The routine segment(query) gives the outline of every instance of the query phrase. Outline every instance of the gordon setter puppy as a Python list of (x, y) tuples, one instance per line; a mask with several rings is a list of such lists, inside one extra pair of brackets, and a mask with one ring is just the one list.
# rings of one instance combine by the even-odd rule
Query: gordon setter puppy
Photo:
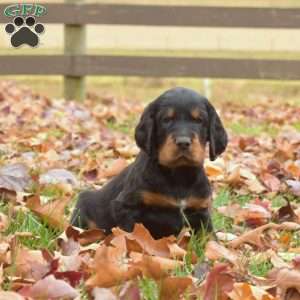
[(97, 227), (103, 229), (106, 233), (110, 233), (112, 228), (118, 226), (127, 231), (132, 231), (135, 223), (142, 223), (151, 233), (153, 237), (158, 238), (179, 233), (184, 225), (191, 226), (195, 231), (203, 228), (212, 231), (212, 222), (210, 217), (211, 197), (211, 188), (203, 167), (206, 144), (209, 143), (209, 156), (212, 161), (224, 151), (227, 145), (227, 134), (214, 108), (207, 99), (192, 90), (178, 87), (168, 90), (147, 106), (135, 130), (135, 140), (141, 150), (135, 161), (98, 191), (86, 191), (81, 193), (72, 217), (72, 224), (81, 227)]

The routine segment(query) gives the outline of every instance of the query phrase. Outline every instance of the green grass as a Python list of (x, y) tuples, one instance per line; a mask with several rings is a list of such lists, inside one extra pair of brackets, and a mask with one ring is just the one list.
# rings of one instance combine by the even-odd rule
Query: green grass
[(44, 196), (48, 198), (58, 198), (62, 196), (63, 196), (63, 191), (60, 189), (55, 185), (48, 184), (48, 185), (43, 187), (43, 188), (40, 192), (41, 196)]
[[(221, 230), (223, 232), (232, 232), (233, 219), (232, 219), (221, 214), (217, 212), (216, 208), (229, 205), (233, 203), (237, 203), (242, 207), (246, 204), (253, 200), (254, 200), (254, 196), (250, 194), (244, 195), (240, 195), (234, 192), (234, 190), (227, 188), (223, 188), (225, 189), (221, 189), (214, 199), (213, 204), (214, 209), (212, 214), (212, 218), (214, 226), (215, 231)], [(266, 198), (270, 200), (272, 208), (277, 208), (285, 206), (287, 202), (286, 203), (287, 198), (290, 202), (299, 202), (299, 197), (294, 196), (289, 193), (282, 193), (274, 196), (272, 195), (265, 195)], [(300, 241), (299, 244), (293, 235), (293, 242), (295, 245), (300, 246)], [(253, 269), (255, 264), (253, 262)]]
[(284, 194), (279, 194), (275, 196), (270, 199), (271, 200), (271, 204), (273, 208), (279, 208), (286, 205), (286, 198)]
[(295, 122), (297, 123), (293, 123), (292, 126), (299, 131), (300, 131), (300, 122)]
[(81, 300), (88, 300), (90, 299), (89, 294), (86, 287), (83, 282), (79, 285), (80, 299)]
[(241, 135), (254, 136), (258, 136), (262, 134), (267, 134), (273, 137), (277, 136), (278, 130), (278, 129), (271, 125), (267, 124), (261, 124), (255, 125), (251, 124), (247, 124), (243, 122), (238, 123), (234, 122), (235, 123), (230, 123), (228, 126), (232, 131), (234, 134)]
[(237, 203), (241, 205), (242, 206), (249, 202), (249, 201), (253, 199), (253, 196), (249, 194), (250, 195), (240, 195), (236, 193), (232, 190), (228, 188), (223, 188), (225, 189), (220, 190), (216, 197), (213, 200), (213, 207), (215, 208), (212, 215), (213, 225), (214, 223), (214, 228), (216, 231), (221, 230), (227, 232), (233, 231), (232, 230), (232, 226), (233, 222), (232, 219), (225, 216), (217, 212), (216, 208), (228, 205), (232, 203)]
[(213, 204), (214, 208), (220, 207), (221, 206), (228, 205), (230, 203), (231, 199), (231, 191), (229, 189), (223, 188), (225, 189), (220, 190), (216, 197), (213, 200)]
[[(45, 248), (53, 251), (56, 247), (56, 239), (61, 233), (61, 231), (48, 226), (48, 225), (30, 211), (24, 210), (19, 210), (14, 212), (12, 216), (10, 210), (10, 203), (4, 199), (1, 199), (0, 206), (0, 211), (7, 215), (8, 215), (9, 226), (4, 233), (5, 235), (14, 234), (17, 232), (26, 233), (32, 233), (32, 236), (26, 237), (19, 236), (18, 238), (21, 243), (25, 246), (31, 249), (38, 249)], [(51, 198), (56, 198), (62, 195), (62, 191), (53, 185), (49, 185), (39, 192), (43, 196)], [(33, 191), (37, 188), (33, 186), (32, 189)]]
[(273, 197), (271, 193), (271, 197), (267, 197), (271, 202), (272, 207), (274, 208), (278, 208), (286, 205), (288, 200), (291, 203), (298, 203), (300, 202), (300, 198), (294, 195), (289, 192), (283, 192), (274, 196)]
[[(204, 90), (203, 80), (200, 78), (153, 78), (127, 77), (115, 76), (95, 76), (93, 77), (87, 77), (87, 89), (90, 95), (99, 99), (106, 96), (113, 96), (122, 101), (128, 101), (135, 100), (147, 103), (155, 98), (167, 89), (176, 86), (184, 86), (198, 91), (203, 94)], [(278, 103), (291, 103), (300, 107), (300, 94), (299, 81), (290, 81), (282, 84), (282, 81), (250, 80), (231, 80), (212, 80), (212, 84), (211, 88), (212, 92), (211, 102), (216, 105), (229, 102), (238, 103), (246, 107), (250, 107), (260, 102), (262, 96), (274, 99)], [(0, 80), (13, 80), (30, 87), (36, 92), (47, 96), (51, 98), (59, 98), (63, 96), (63, 76), (1, 76)]]
[(192, 233), (192, 234), (191, 238), (189, 242), (188, 249), (193, 250), (193, 252), (197, 255), (198, 259), (198, 262), (200, 262), (204, 261), (205, 255), (205, 247), (206, 243), (210, 240), (211, 236), (204, 230), (200, 230), (200, 231), (196, 233)]
[(224, 206), (228, 205), (231, 201), (231, 193), (229, 189), (222, 189), (218, 194), (213, 200), (213, 206), (215, 209), (213, 210), (212, 219), (215, 231), (221, 230), (225, 230), (226, 232), (231, 231), (232, 225), (232, 220), (229, 218), (217, 212), (216, 208), (221, 207), (219, 206)]
[[(44, 198), (46, 201), (56, 199), (63, 197), (65, 192), (62, 189), (62, 188), (55, 184), (40, 185), (36, 183), (33, 183), (28, 191), (32, 194), (37, 194)], [(40, 174), (40, 170), (38, 169), (36, 169), (31, 171), (31, 176), (39, 176)]]
[(141, 291), (143, 299), (146, 300), (158, 300), (159, 298), (159, 289), (158, 285), (155, 281), (155, 280), (148, 278), (141, 278), (139, 281), (139, 287)]
[(128, 135), (133, 136), (134, 128), (136, 124), (137, 120), (137, 116), (132, 114), (124, 121), (120, 123), (115, 120), (112, 120), (108, 121), (107, 126), (111, 129), (121, 132)]
[(50, 137), (61, 138), (65, 135), (65, 132), (57, 128), (58, 129), (51, 129), (47, 131), (47, 138)]
[(215, 211), (214, 211), (212, 215), (212, 219), (214, 226), (214, 230), (218, 231), (221, 230), (226, 232), (230, 232), (232, 229), (232, 219), (229, 218)]
[(31, 232), (33, 237), (19, 237), (20, 242), (25, 246), (31, 249), (40, 249), (45, 248), (50, 250), (54, 250), (56, 246), (56, 238), (60, 235), (60, 231), (49, 227), (31, 212), (26, 212), (19, 211), (12, 221), (11, 221), (9, 226), (5, 234), (13, 234), (16, 232)]
[(300, 232), (296, 231), (292, 234), (292, 239), (290, 245), (288, 245), (292, 248), (296, 248), (300, 247)]
[(250, 202), (250, 200), (254, 200), (254, 196), (252, 194), (240, 195), (234, 192), (232, 192), (232, 200), (233, 198), (232, 202), (235, 203), (237, 203), (241, 205), (242, 206), (246, 205), (245, 204)]
[(250, 260), (249, 269), (250, 273), (251, 273), (256, 276), (265, 277), (268, 273), (273, 267), (272, 263), (268, 260), (265, 260), (261, 261), (254, 258), (255, 259)]

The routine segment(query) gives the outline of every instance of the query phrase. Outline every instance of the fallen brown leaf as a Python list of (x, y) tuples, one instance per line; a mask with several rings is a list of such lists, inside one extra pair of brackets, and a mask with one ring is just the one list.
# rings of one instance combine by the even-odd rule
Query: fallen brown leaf
[(0, 169), (0, 188), (3, 188), (8, 190), (11, 191), (19, 192), (24, 191), (25, 188), (28, 187), (31, 182), (31, 179), (29, 175), (29, 171), (28, 168), (23, 164), (17, 163), (15, 164), (7, 165), (1, 168)]
[(92, 290), (93, 299), (96, 300), (117, 300), (117, 297), (113, 294), (111, 290), (106, 288), (97, 288), (97, 287)]
[(224, 171), (221, 167), (216, 165), (215, 163), (210, 162), (206, 162), (205, 165), (205, 171), (207, 175), (207, 176), (212, 177), (216, 177), (220, 175), (223, 175)]
[(205, 257), (212, 260), (225, 259), (232, 263), (234, 266), (240, 269), (242, 265), (240, 259), (240, 255), (233, 251), (228, 249), (220, 244), (214, 241), (209, 241), (206, 246), (205, 253)]
[(19, 246), (16, 250), (15, 264), (15, 268), (13, 271), (15, 275), (24, 278), (28, 279), (32, 278), (38, 280), (45, 276), (49, 271), (50, 267), (46, 261), (43, 256), (42, 251), (38, 250), (31, 250), (24, 248), (19, 248)]
[(293, 222), (299, 222), (299, 219), (294, 210), (292, 206), (291, 205), (290, 201), (287, 198), (286, 200), (287, 204), (279, 209), (276, 216), (276, 220), (281, 223), (282, 222), (288, 221)]
[(67, 205), (69, 204), (70, 200), (69, 198), (65, 197), (64, 198), (52, 201), (44, 205), (41, 204), (40, 197), (36, 195), (28, 198), (26, 204), (27, 207), (50, 225), (50, 226), (61, 229), (65, 229), (68, 225), (68, 223), (65, 217), (64, 211)]
[(133, 266), (128, 264), (128, 260), (126, 260), (126, 252), (121, 248), (117, 248), (105, 245), (101, 245), (97, 250), (92, 264), (92, 275), (86, 282), (87, 287), (103, 287), (108, 288), (125, 282), (141, 274), (140, 270)]
[(79, 186), (78, 185), (78, 182), (74, 174), (67, 170), (63, 169), (52, 169), (43, 174), (40, 175), (39, 183), (42, 184), (55, 184), (62, 183), (69, 184), (75, 187)]
[(56, 279), (53, 275), (50, 275), (38, 281), (31, 287), (20, 290), (20, 294), (26, 297), (30, 297), (36, 299), (74, 299), (79, 296), (79, 293), (67, 283), (65, 281)]
[(246, 232), (240, 236), (233, 240), (228, 243), (228, 247), (236, 248), (240, 246), (241, 244), (246, 243), (251, 244), (258, 247), (259, 248), (263, 249), (267, 246), (263, 236), (264, 231), (271, 229), (280, 230), (299, 230), (300, 226), (298, 224), (291, 222), (285, 222), (279, 225), (274, 223), (265, 224), (257, 228)]
[(300, 181), (294, 180), (286, 180), (287, 185), (288, 185), (291, 190), (292, 193), (296, 196), (300, 196)]
[(297, 291), (300, 296), (300, 271), (298, 270), (293, 269), (289, 268), (282, 268), (278, 269), (274, 269), (269, 273), (269, 277), (273, 280), (275, 285), (279, 288), (277, 291), (277, 296), (281, 299), (287, 299), (285, 298), (290, 289), (294, 289), (297, 290)]
[(14, 292), (4, 291), (0, 291), (0, 300), (25, 300), (25, 298), (19, 294)]
[(229, 267), (225, 264), (216, 264), (209, 273), (207, 277), (205, 282), (205, 286), (203, 300), (212, 300), (216, 299), (221, 300), (227, 300), (228, 298), (227, 293), (231, 291), (233, 288), (234, 280), (232, 276), (228, 273)]
[(119, 296), (120, 300), (142, 300), (142, 294), (138, 285), (138, 282), (134, 281), (129, 281), (123, 286), (119, 294)]
[(100, 178), (110, 178), (115, 176), (119, 174), (123, 169), (127, 167), (128, 163), (127, 162), (124, 158), (119, 158), (113, 162), (111, 166), (103, 170), (99, 175)]
[(267, 209), (260, 205), (253, 204), (251, 203), (247, 204), (243, 207), (236, 203), (232, 204), (230, 204), (226, 206), (220, 207), (216, 210), (220, 213), (228, 217), (232, 218), (235, 224), (240, 224), (238, 223), (246, 222), (250, 224), (261, 225), (262, 225), (268, 222), (271, 218), (271, 213)]
[(275, 300), (278, 299), (274, 297), (261, 288), (260, 287), (252, 286), (246, 283), (234, 283), (232, 291), (228, 293), (229, 298), (233, 300)]
[(148, 255), (136, 252), (131, 252), (130, 255), (133, 261), (132, 260), (132, 265), (141, 271), (141, 272), (144, 276), (156, 279), (160, 279), (168, 275), (170, 271), (174, 270), (179, 267), (183, 265), (183, 262), (170, 259), (162, 257)]
[(8, 228), (9, 224), (9, 220), (7, 216), (8, 215), (3, 214), (5, 213), (0, 212), (0, 232), (2, 232), (6, 230)]
[(176, 300), (180, 299), (180, 297), (185, 291), (188, 287), (192, 285), (193, 282), (191, 278), (187, 277), (168, 277), (163, 279), (159, 282), (160, 290), (160, 294), (159, 299), (162, 300)]
[(134, 229), (132, 233), (128, 233), (118, 228), (113, 229), (113, 233), (115, 237), (121, 236), (125, 236), (128, 240), (136, 242), (138, 245), (138, 247), (132, 245), (132, 250), (129, 243), (129, 250), (137, 251), (137, 249), (148, 254), (153, 255), (164, 257), (169, 257), (178, 255), (181, 256), (186, 252), (178, 246), (174, 246), (176, 241), (175, 237), (169, 237), (163, 238), (156, 240), (152, 237), (149, 231), (141, 224), (135, 224)]
[(261, 174), (261, 179), (264, 184), (268, 189), (269, 191), (274, 192), (278, 192), (280, 188), (280, 180), (272, 174), (265, 172)]

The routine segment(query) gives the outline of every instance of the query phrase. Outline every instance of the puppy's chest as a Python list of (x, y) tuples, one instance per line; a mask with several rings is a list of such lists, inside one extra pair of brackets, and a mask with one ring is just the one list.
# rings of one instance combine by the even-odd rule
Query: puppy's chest
[(146, 191), (141, 192), (142, 198), (142, 203), (146, 206), (153, 207), (157, 207), (173, 209), (186, 210), (184, 209), (199, 210), (209, 208), (211, 204), (211, 195), (205, 196), (188, 196), (182, 197), (169, 195), (161, 193)]

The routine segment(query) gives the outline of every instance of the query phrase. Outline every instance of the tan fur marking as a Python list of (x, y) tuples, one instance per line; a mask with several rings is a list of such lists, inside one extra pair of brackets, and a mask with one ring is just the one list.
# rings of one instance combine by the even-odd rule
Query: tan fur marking
[(186, 208), (189, 208), (195, 210), (199, 210), (205, 208), (209, 208), (210, 210), (211, 204), (211, 196), (210, 196), (206, 198), (199, 198), (192, 196), (187, 199)]
[(160, 164), (170, 167), (176, 167), (186, 165), (200, 165), (203, 163), (205, 156), (205, 146), (200, 143), (197, 137), (192, 138), (192, 144), (190, 148), (190, 156), (189, 160), (185, 160), (177, 161), (175, 159), (178, 154), (178, 149), (175, 143), (173, 138), (170, 136), (168, 136), (165, 142), (162, 146), (159, 151), (159, 155), (158, 156)]
[(164, 207), (175, 208), (178, 206), (175, 198), (157, 193), (144, 191), (142, 194), (143, 203), (148, 206), (155, 206)]
[(167, 116), (169, 118), (174, 118), (175, 116), (175, 110), (172, 108), (168, 108), (167, 113), (166, 117)]
[(174, 160), (174, 156), (175, 156), (177, 151), (177, 147), (172, 137), (170, 136), (168, 136), (165, 142), (162, 146), (159, 151), (159, 161), (162, 165), (169, 166), (171, 165), (173, 160)]
[(201, 164), (204, 162), (205, 156), (205, 146), (201, 144), (198, 138), (197, 137), (193, 137), (192, 141), (191, 152), (192, 156), (194, 161), (200, 164)]
[(198, 119), (200, 119), (201, 115), (200, 110), (198, 108), (194, 108), (193, 110), (192, 108), (191, 115), (192, 117), (197, 120)]
[(188, 209), (199, 210), (212, 207), (211, 206), (211, 196), (210, 196), (206, 198), (200, 198), (192, 196), (185, 199), (176, 200), (175, 198), (165, 195), (157, 193), (145, 191), (142, 194), (143, 203), (148, 206), (154, 206), (168, 208), (181, 208), (184, 202), (184, 209)]

